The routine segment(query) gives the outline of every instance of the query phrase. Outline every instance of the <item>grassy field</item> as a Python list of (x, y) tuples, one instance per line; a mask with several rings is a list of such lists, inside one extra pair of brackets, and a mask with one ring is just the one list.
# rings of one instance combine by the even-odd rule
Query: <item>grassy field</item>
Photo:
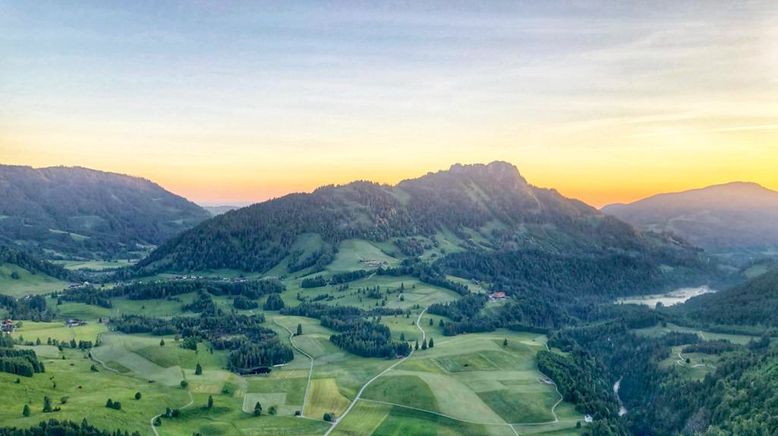
[(674, 331), (688, 333), (695, 333), (705, 340), (716, 340), (723, 339), (738, 344), (745, 344), (759, 337), (755, 336), (734, 334), (728, 334), (711, 332), (698, 329), (680, 326), (672, 324), (668, 324), (665, 328), (659, 325), (652, 327), (634, 330), (635, 333), (646, 336), (655, 337)]
[[(33, 273), (16, 265), (4, 263), (0, 264), (0, 294), (18, 297), (26, 295), (39, 295), (61, 290), (67, 287), (67, 283), (60, 280), (41, 273)], [(11, 278), (14, 273), (18, 274), (18, 279)]]
[(340, 243), (339, 250), (333, 262), (327, 266), (328, 271), (339, 272), (350, 271), (362, 269), (373, 269), (383, 264), (390, 266), (396, 265), (399, 261), (395, 258), (388, 255), (377, 246), (368, 241), (367, 240), (346, 240)]
[[(535, 353), (545, 347), (545, 337), (534, 334), (500, 331), (486, 334), (471, 334), (438, 339), (434, 348), (418, 351), (409, 359), (369, 385), (356, 407), (339, 424), (334, 434), (515, 434), (511, 427), (530, 433), (579, 434), (574, 425), (583, 418), (569, 405), (562, 403), (552, 414), (552, 409), (560, 398), (553, 387), (540, 382), (541, 374), (536, 370)], [(507, 347), (502, 345), (505, 338), (509, 341)]]
[[(97, 320), (132, 313), (161, 317), (183, 315), (182, 306), (192, 301), (194, 294), (183, 294), (171, 299), (147, 300), (112, 299), (112, 309), (47, 299), (59, 318), (52, 322), (24, 321), (13, 337), (44, 344), (50, 339), (99, 341), (100, 345), (87, 352), (46, 345), (31, 346), (46, 364), (47, 372), (15, 383), (16, 377), (0, 373), (0, 380), (11, 394), (0, 400), (0, 419), (4, 424), (28, 426), (48, 418), (79, 420), (84, 417), (106, 429), (120, 428), (151, 435), (150, 420), (168, 407), (181, 409), (178, 418), (162, 418), (160, 435), (223, 434), (324, 434), (331, 426), (322, 419), (325, 412), (341, 417), (363, 386), (398, 360), (359, 357), (338, 348), (328, 339), (336, 332), (321, 326), (318, 320), (266, 312), (265, 326), (277, 332), (280, 340), (296, 347), (294, 360), (266, 375), (242, 376), (227, 371), (227, 353), (199, 344), (197, 351), (182, 349), (173, 337), (164, 337), (165, 345), (160, 345), (160, 336), (120, 334)], [(553, 387), (539, 382), (541, 375), (536, 369), (535, 352), (545, 347), (545, 336), (507, 331), (444, 337), (440, 329), (441, 316), (425, 314), (419, 320), (428, 337), (435, 338), (435, 348), (419, 351), (406, 361), (372, 382), (333, 434), (384, 435), (423, 434), (467, 435), (471, 434), (508, 435), (531, 433), (575, 434), (575, 423), (582, 418), (564, 402), (555, 409), (558, 423), (552, 410), (559, 398)], [(326, 294), (333, 296), (325, 303), (373, 309), (380, 301), (357, 290), (377, 286), (386, 297), (385, 307), (409, 309), (411, 314), (382, 317), (395, 340), (416, 341), (421, 335), (414, 323), (422, 307), (459, 298), (453, 291), (420, 282), (413, 277), (371, 276), (352, 282), (344, 292), (331, 287), (300, 289), (300, 277), (286, 277), (287, 290), (281, 294), (287, 305), (299, 305), (298, 295), (311, 298)], [(366, 260), (394, 263), (398, 260), (386, 254), (390, 248), (359, 241), (346, 241), (331, 269), (322, 274), (366, 268)], [(63, 410), (46, 415), (41, 412), (43, 396), (49, 396)], [(213, 299), (224, 311), (231, 311), (232, 297), (218, 296)], [(69, 318), (86, 319), (86, 326), (68, 328), (62, 320)], [(105, 408), (107, 398), (122, 401), (122, 411)], [(264, 416), (254, 417), (252, 412), (257, 401), (264, 407)], [(34, 414), (23, 418), (21, 408), (28, 402)], [(308, 237), (299, 243), (315, 246), (322, 241)], [(300, 324), (304, 334), (289, 338)], [(203, 374), (195, 375), (196, 364), (202, 365)], [(205, 408), (210, 395), (215, 407)], [(134, 400), (135, 391), (142, 394), (141, 400)], [(277, 415), (267, 414), (272, 405)], [(293, 416), (302, 411), (303, 418)]]
[(127, 267), (132, 265), (138, 260), (120, 259), (115, 260), (66, 260), (54, 261), (52, 262), (60, 265), (69, 270), (79, 270), (86, 269), (100, 271)]

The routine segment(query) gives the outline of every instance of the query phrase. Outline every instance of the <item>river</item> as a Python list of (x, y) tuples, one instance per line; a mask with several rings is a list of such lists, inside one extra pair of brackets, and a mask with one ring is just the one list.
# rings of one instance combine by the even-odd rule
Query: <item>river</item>
[(620, 416), (627, 414), (627, 410), (624, 406), (619, 396), (620, 383), (621, 383), (623, 377), (621, 377), (614, 383), (613, 387), (613, 391), (617, 399), (618, 403), (620, 407), (618, 414)]
[(693, 297), (709, 293), (717, 292), (706, 286), (694, 287), (680, 288), (666, 293), (626, 297), (620, 298), (615, 301), (616, 304), (643, 304), (653, 308), (660, 302), (665, 306), (670, 306), (683, 303)]

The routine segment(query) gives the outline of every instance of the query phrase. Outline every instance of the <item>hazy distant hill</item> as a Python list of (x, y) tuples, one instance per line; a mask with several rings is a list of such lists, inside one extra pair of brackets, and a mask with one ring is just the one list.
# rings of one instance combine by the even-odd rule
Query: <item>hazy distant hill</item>
[(614, 205), (603, 207), (603, 212), (617, 217), (642, 229), (673, 232), (695, 245), (714, 251), (720, 251), (744, 249), (760, 249), (778, 246), (778, 193), (754, 183), (736, 182), (683, 192), (658, 195), (626, 205)]
[(240, 208), (239, 206), (223, 205), (217, 206), (201, 206), (207, 211), (208, 211), (211, 216), (215, 216), (220, 215), (233, 210)]
[(55, 167), (35, 169), (30, 167), (1, 165), (0, 170), (0, 240), (44, 254), (48, 257), (101, 257), (130, 256), (143, 245), (157, 245), (209, 217), (208, 212), (183, 198), (165, 190), (153, 182), (140, 178), (76, 167)]
[[(148, 272), (163, 270), (199, 270), (224, 268), (265, 272), (281, 264), (283, 271), (318, 270), (347, 255), (363, 258), (366, 267), (374, 267), (379, 263), (417, 256), (431, 261), (464, 252), (487, 256), (491, 253), (531, 253), (532, 257), (556, 256), (557, 273), (576, 275), (568, 262), (572, 257), (578, 259), (577, 268), (587, 268), (586, 274), (595, 274), (611, 267), (593, 264), (609, 256), (622, 256), (630, 266), (621, 265), (624, 270), (639, 271), (647, 279), (661, 274), (660, 264), (671, 270), (677, 255), (687, 260), (696, 256), (696, 251), (677, 241), (639, 232), (620, 220), (607, 216), (579, 201), (565, 198), (554, 190), (538, 188), (528, 184), (513, 165), (501, 161), (486, 165), (454, 165), (449, 169), (390, 186), (361, 181), (341, 186), (325, 186), (309, 194), (294, 194), (220, 215), (167, 242), (137, 265)], [(476, 260), (457, 258), (450, 266), (472, 261), (485, 266), (494, 259)], [(544, 283), (553, 287), (555, 274), (545, 274)], [(533, 259), (537, 267), (525, 274), (541, 274), (543, 266)], [(499, 259), (501, 265), (511, 265), (510, 261)]]

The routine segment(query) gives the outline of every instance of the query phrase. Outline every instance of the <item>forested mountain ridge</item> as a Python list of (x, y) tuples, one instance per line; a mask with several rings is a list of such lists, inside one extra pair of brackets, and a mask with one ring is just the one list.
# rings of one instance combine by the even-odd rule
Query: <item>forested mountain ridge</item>
[(0, 240), (52, 258), (101, 258), (130, 257), (141, 246), (156, 245), (208, 218), (209, 214), (202, 208), (146, 179), (76, 167), (62, 167), (36, 168), (22, 166), (0, 165)]
[(750, 249), (756, 250), (778, 246), (778, 229), (775, 225), (778, 220), (778, 192), (770, 190), (754, 183), (735, 182), (675, 193), (660, 194), (629, 204), (610, 205), (603, 208), (603, 212), (617, 217), (641, 229), (661, 232), (665, 231), (674, 233), (696, 245), (708, 250), (721, 251)]
[[(595, 256), (604, 254), (630, 256), (678, 256), (688, 260), (696, 257), (699, 253), (682, 241), (659, 235), (639, 232), (624, 222), (606, 215), (579, 201), (566, 198), (554, 190), (531, 186), (513, 165), (503, 162), (487, 164), (453, 165), (449, 170), (432, 173), (391, 186), (362, 181), (340, 186), (325, 186), (309, 194), (293, 194), (217, 216), (167, 242), (138, 264), (137, 268), (147, 272), (166, 270), (190, 271), (225, 268), (264, 273), (286, 259), (291, 271), (313, 266), (323, 267), (333, 260), (340, 242), (349, 239), (361, 239), (386, 243), (401, 257), (423, 256), (445, 236), (456, 240), (460, 252), (487, 253), (525, 251), (563, 256)], [(314, 233), (321, 241), (315, 250), (299, 250), (300, 237)], [(450, 253), (440, 249), (438, 259)]]

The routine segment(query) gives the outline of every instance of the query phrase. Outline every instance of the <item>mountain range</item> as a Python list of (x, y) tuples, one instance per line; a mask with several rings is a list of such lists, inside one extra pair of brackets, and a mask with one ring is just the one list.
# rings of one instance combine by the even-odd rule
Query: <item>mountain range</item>
[(202, 208), (146, 179), (76, 167), (35, 168), (24, 166), (0, 165), (0, 242), (33, 252), (47, 258), (97, 258), (138, 257), (160, 243), (208, 218), (210, 214)]
[(758, 253), (774, 250), (778, 245), (778, 193), (754, 183), (734, 182), (688, 191), (656, 195), (630, 204), (619, 204), (607, 206), (602, 209), (604, 213), (617, 217), (641, 229), (659, 232), (671, 232), (688, 241), (692, 244), (713, 252), (725, 252), (749, 250)]
[(640, 231), (579, 201), (564, 197), (554, 190), (536, 187), (528, 183), (515, 166), (505, 162), (494, 162), (487, 165), (453, 165), (449, 170), (432, 173), (391, 186), (360, 181), (341, 186), (326, 186), (307, 194), (293, 194), (219, 215), (166, 242), (135, 266), (143, 273), (227, 269), (264, 273), (271, 271), (281, 274), (322, 270), (354, 247), (355, 241), (372, 247), (372, 254), (358, 253), (367, 268), (382, 262), (395, 263), (412, 257), (441, 262), (451, 255), (463, 252), (486, 256), (503, 253), (532, 253), (534, 257), (555, 256), (565, 261), (556, 265), (561, 272), (571, 261), (614, 260), (609, 256), (621, 256), (629, 262), (636, 261), (646, 277), (657, 277), (700, 256), (698, 250), (671, 236)]

